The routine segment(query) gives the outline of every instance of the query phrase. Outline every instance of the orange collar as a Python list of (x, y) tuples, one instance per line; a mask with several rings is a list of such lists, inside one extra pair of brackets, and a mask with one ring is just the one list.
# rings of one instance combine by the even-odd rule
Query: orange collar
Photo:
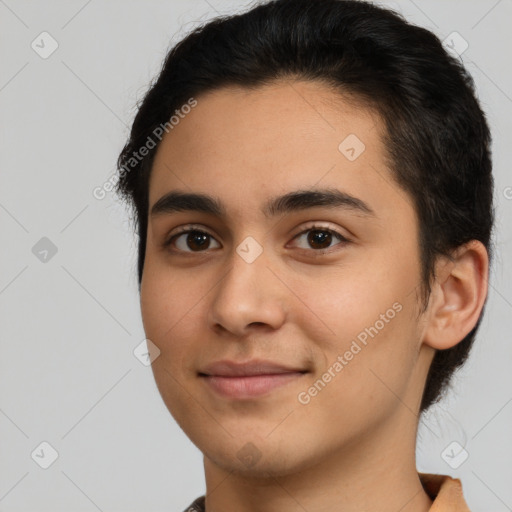
[(462, 490), (462, 485), (460, 479), (447, 475), (419, 473), (419, 477), (425, 491), (433, 501), (432, 505), (429, 512), (471, 512), (464, 498)]
[[(462, 485), (460, 479), (450, 477), (449, 475), (418, 473), (422, 485), (426, 492), (433, 501), (432, 505), (428, 512), (471, 512), (467, 505), (462, 492)], [(185, 512), (204, 512), (205, 508), (205, 496), (203, 495), (196, 499)]]

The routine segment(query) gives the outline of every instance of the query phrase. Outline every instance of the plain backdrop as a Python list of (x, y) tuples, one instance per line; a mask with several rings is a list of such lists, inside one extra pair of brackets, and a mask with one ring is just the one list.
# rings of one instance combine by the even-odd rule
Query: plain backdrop
[[(45, 1), (0, 0), (0, 236), (0, 512), (182, 511), (205, 490), (201, 454), (178, 427), (161, 400), (150, 370), (134, 354), (145, 338), (140, 317), (136, 276), (136, 242), (126, 210), (111, 193), (100, 201), (93, 196), (94, 187), (102, 186), (114, 173), (116, 159), (127, 137), (137, 101), (141, 99), (169, 48), (197, 25), (215, 16), (248, 9), (250, 1), (193, 0), (139, 1), (63, 0)], [(457, 375), (449, 395), (421, 421), (417, 453), (419, 471), (448, 474), (461, 478), (466, 499), (473, 512), (503, 512), (512, 510), (512, 387), (510, 367), (512, 362), (512, 274), (507, 262), (512, 261), (511, 229), (512, 209), (512, 73), (510, 64), (512, 4), (510, 0), (489, 1), (406, 0), (382, 3), (400, 11), (411, 21), (429, 29), (455, 46), (475, 81), (492, 130), (496, 208), (496, 256), (491, 272), (489, 301), (479, 335), (466, 366)]]

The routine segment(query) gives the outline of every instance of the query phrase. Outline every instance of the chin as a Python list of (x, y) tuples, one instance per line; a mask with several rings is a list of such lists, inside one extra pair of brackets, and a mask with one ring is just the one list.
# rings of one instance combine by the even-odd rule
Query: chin
[(210, 463), (215, 465), (228, 472), (232, 472), (245, 478), (257, 478), (268, 479), (272, 477), (283, 477), (297, 473), (309, 467), (315, 463), (305, 451), (298, 452), (297, 445), (290, 441), (290, 445), (286, 444), (286, 439), (276, 438), (273, 443), (268, 439), (253, 439), (245, 436), (243, 441), (239, 438), (232, 438), (229, 443), (224, 444), (218, 443), (212, 446), (210, 438), (210, 446), (198, 446)]

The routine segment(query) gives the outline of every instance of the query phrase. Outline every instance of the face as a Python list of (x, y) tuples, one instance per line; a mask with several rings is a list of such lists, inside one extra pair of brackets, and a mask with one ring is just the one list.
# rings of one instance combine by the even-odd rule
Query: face
[[(399, 436), (418, 420), (407, 409), (417, 410), (429, 363), (418, 322), (420, 270), (417, 220), (410, 197), (394, 182), (386, 162), (381, 119), (368, 109), (351, 104), (319, 82), (279, 82), (253, 90), (229, 87), (197, 97), (197, 105), (164, 137), (156, 155), (150, 180), (147, 245), (141, 289), (141, 309), (146, 336), (161, 352), (151, 365), (161, 396), (176, 421), (212, 464), (226, 469), (253, 474), (285, 475), (315, 464), (333, 454), (356, 456), (356, 448), (382, 437), (384, 430)], [(168, 195), (176, 192), (206, 196), (207, 201)]]

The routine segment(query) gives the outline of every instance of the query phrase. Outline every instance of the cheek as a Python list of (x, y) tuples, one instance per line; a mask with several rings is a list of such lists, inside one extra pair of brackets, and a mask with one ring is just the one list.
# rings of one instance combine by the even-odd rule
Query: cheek
[(189, 273), (171, 272), (169, 268), (149, 260), (145, 266), (141, 288), (141, 311), (145, 334), (160, 350), (160, 354), (151, 365), (155, 381), (164, 402), (172, 416), (182, 428), (190, 429), (187, 425), (188, 418), (196, 418), (201, 412), (191, 407), (190, 392), (190, 382), (195, 376), (193, 365), (194, 359), (201, 349), (197, 329), (200, 324), (201, 299), (207, 292), (207, 287), (203, 290), (200, 283), (194, 284)]
[[(342, 431), (348, 437), (359, 435), (364, 430), (376, 427), (388, 418), (400, 407), (406, 395), (415, 362), (414, 344), (409, 341), (413, 335), (412, 325), (406, 317), (407, 313), (404, 305), (403, 309), (399, 312), (382, 327), (380, 318), (367, 323), (347, 319), (345, 326), (349, 323), (353, 334), (341, 335), (335, 342), (323, 346), (322, 357), (316, 357), (317, 361), (326, 361), (323, 365), (299, 391), (301, 395), (297, 395), (296, 400), (305, 415), (304, 428), (306, 437), (314, 435), (319, 424), (327, 426), (324, 430), (325, 439), (333, 436), (337, 439)], [(340, 318), (340, 330), (344, 327)], [(314, 417), (314, 421), (307, 420)]]
[(186, 349), (190, 349), (198, 335), (194, 333), (201, 321), (199, 317), (203, 313), (202, 302), (206, 297), (209, 287), (203, 280), (194, 278), (194, 272), (182, 272), (173, 270), (168, 266), (161, 265), (150, 260), (145, 266), (141, 288), (141, 311), (144, 328), (147, 337), (159, 348), (164, 359), (168, 359), (174, 367), (179, 366), (186, 354)]
[(297, 324), (308, 338), (326, 352), (349, 350), (350, 342), (359, 336), (361, 343), (375, 335), (375, 339), (386, 338), (397, 323), (402, 323), (403, 318), (412, 319), (412, 313), (404, 313), (415, 299), (416, 270), (410, 265), (391, 252), (385, 253), (381, 249), (367, 252), (363, 261), (348, 261), (338, 267), (331, 266), (314, 273), (290, 274), (286, 279), (298, 300), (290, 296), (290, 321)]
[(321, 332), (328, 335), (319, 336), (305, 320), (298, 320), (307, 338), (315, 343), (317, 370), (308, 383), (312, 388), (304, 387), (305, 401), (311, 398), (309, 406), (319, 414), (340, 421), (347, 421), (347, 411), (365, 417), (391, 410), (400, 401), (395, 397), (404, 395), (414, 367), (417, 350), (416, 313), (416, 287), (419, 270), (413, 257), (407, 261), (391, 247), (388, 253), (379, 255), (367, 253), (364, 264), (350, 266), (350, 273), (343, 269), (315, 281), (315, 286), (308, 280), (296, 283), (301, 296), (306, 297), (315, 314), (316, 324), (325, 326)]

